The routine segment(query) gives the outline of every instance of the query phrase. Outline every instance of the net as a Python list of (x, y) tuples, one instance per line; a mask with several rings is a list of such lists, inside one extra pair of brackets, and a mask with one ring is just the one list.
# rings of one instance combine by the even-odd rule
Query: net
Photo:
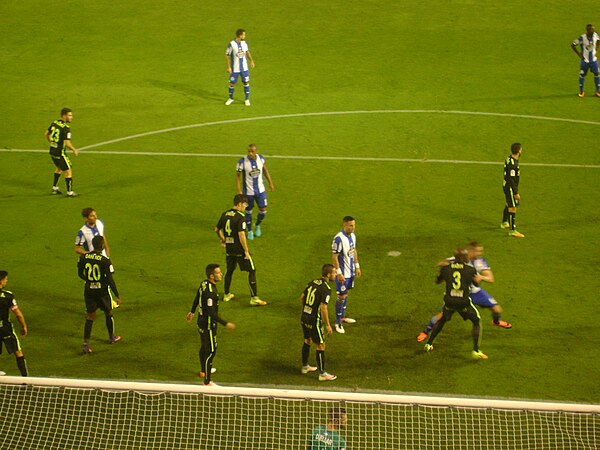
[(600, 447), (600, 405), (591, 405), (432, 397), (220, 387), (211, 387), (148, 383), (125, 383), (87, 380), (29, 379), (23, 385), (24, 378), (4, 377), (0, 381), (1, 449), (307, 449), (313, 428), (327, 424), (329, 408), (344, 407), (347, 413), (347, 424), (339, 433), (346, 442), (348, 449), (438, 449), (442, 448), (511, 449), (580, 449)]

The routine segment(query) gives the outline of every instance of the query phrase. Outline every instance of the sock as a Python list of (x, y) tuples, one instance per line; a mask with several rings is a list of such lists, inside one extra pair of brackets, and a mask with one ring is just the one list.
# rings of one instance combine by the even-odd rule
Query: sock
[(439, 333), (443, 328), (445, 324), (446, 320), (443, 316), (442, 317), (434, 326), (428, 340), (427, 344), (431, 345)]
[(435, 325), (438, 321), (437, 314), (432, 317), (432, 318), (425, 329), (424, 328), (424, 333), (429, 334)]
[(251, 297), (255, 297), (259, 294), (257, 294), (257, 288), (256, 273), (253, 269), (250, 273), (249, 271), (248, 280), (250, 289)]
[(60, 178), (61, 174), (59, 173), (55, 173), (53, 174), (54, 176), (53, 187), (56, 188), (57, 188), (58, 182)]
[(304, 343), (302, 349), (302, 363), (303, 367), (308, 365), (308, 361), (310, 352), (310, 345)]
[(204, 384), (209, 384), (211, 381), (212, 363), (215, 353), (216, 352), (210, 352), (206, 357), (203, 364), (203, 370), (205, 373), (204, 380)]
[(260, 211), (257, 216), (257, 220), (255, 225), (258, 226), (261, 224), (265, 217), (267, 213), (267, 211)]
[(72, 192), (72, 178), (65, 178), (67, 191), (68, 193), (71, 192)]
[(511, 231), (516, 229), (516, 213), (509, 213), (509, 223)]
[(478, 352), (479, 350), (480, 327), (480, 325), (479, 320), (473, 324), (472, 337), (473, 335), (473, 348), (475, 352)]
[(341, 325), (343, 314), (342, 312), (343, 300), (338, 297), (336, 301), (335, 307), (336, 317), (336, 324)]
[(492, 312), (493, 322), (496, 324), (498, 324), (500, 320), (501, 315), (498, 313), (496, 313)]
[(594, 76), (594, 80), (596, 88), (596, 92), (600, 92), (600, 76)]
[(318, 369), (321, 374), (325, 372), (325, 352), (320, 350), (317, 350), (317, 365)]
[(582, 92), (584, 91), (584, 86), (585, 78), (580, 76), (579, 79), (579, 91)]
[(21, 356), (16, 358), (18, 369), (19, 367), (20, 372), (23, 377), (27, 377), (28, 375), (28, 373), (26, 363), (24, 356)]
[(89, 339), (90, 338), (93, 325), (94, 321), (92, 320), (87, 319), (85, 324), (84, 331), (84, 340), (86, 343)]
[(228, 270), (224, 278), (224, 290), (225, 294), (229, 294), (230, 292), (230, 288), (232, 280), (233, 272), (235, 269), (230, 271)]
[(249, 84), (245, 84), (244, 87), (245, 99), (248, 100), (250, 95), (250, 86)]
[(245, 213), (245, 219), (247, 226), (247, 230), (250, 231), (252, 230), (252, 210), (246, 210)]
[(106, 326), (108, 331), (109, 337), (110, 338), (112, 338), (114, 334), (114, 323), (112, 315), (108, 315), (107, 313), (106, 318)]
[(231, 86), (229, 86), (229, 98), (233, 99), (235, 87)]
[(509, 219), (508, 218), (509, 214), (508, 209), (508, 207), (505, 207), (503, 213), (503, 218), (502, 223), (507, 223)]
[(341, 316), (342, 318), (346, 317), (346, 309), (348, 300), (348, 296), (346, 296), (343, 301), (342, 303), (341, 312)]

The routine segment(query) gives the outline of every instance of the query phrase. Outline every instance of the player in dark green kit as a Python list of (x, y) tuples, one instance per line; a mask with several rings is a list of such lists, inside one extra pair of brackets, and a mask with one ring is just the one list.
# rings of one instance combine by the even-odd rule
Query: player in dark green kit
[(50, 155), (55, 166), (53, 188), (50, 194), (62, 194), (58, 187), (58, 180), (64, 170), (68, 197), (76, 197), (77, 195), (72, 189), (72, 174), (71, 163), (66, 154), (66, 148), (71, 149), (76, 157), (79, 151), (71, 144), (71, 131), (69, 125), (73, 118), (72, 110), (64, 107), (61, 111), (61, 119), (54, 121), (45, 132), (45, 136), (50, 144)]
[(89, 346), (89, 341), (94, 321), (96, 317), (96, 311), (100, 309), (104, 311), (109, 338), (109, 343), (112, 344), (121, 340), (120, 336), (114, 335), (114, 322), (112, 312), (110, 289), (115, 296), (115, 300), (119, 306), (121, 301), (117, 287), (112, 276), (114, 270), (110, 259), (101, 254), (105, 247), (103, 236), (97, 235), (92, 239), (92, 243), (94, 250), (88, 253), (81, 255), (78, 262), (78, 276), (85, 281), (84, 295), (87, 313), (84, 334), (83, 353), (90, 353), (93, 351)]
[(12, 292), (4, 289), (8, 282), (8, 272), (1, 270), (0, 276), (0, 355), (4, 344), (9, 354), (15, 354), (17, 365), (22, 376), (28, 376), (26, 362), (21, 348), (19, 339), (14, 331), (11, 323), (9, 319), (9, 311), (13, 312), (17, 318), (21, 326), (21, 336), (25, 337), (28, 331), (24, 316), (19, 309), (16, 301)]
[(464, 320), (470, 320), (473, 325), (472, 333), (473, 341), (473, 347), (472, 356), (476, 359), (488, 359), (487, 355), (479, 350), (480, 330), (480, 316), (478, 311), (474, 306), (469, 296), (470, 292), (470, 287), (473, 282), (479, 283), (481, 279), (476, 270), (472, 265), (468, 264), (468, 253), (466, 249), (457, 249), (454, 253), (454, 260), (449, 264), (442, 267), (436, 281), (438, 283), (446, 282), (446, 292), (444, 298), (444, 304), (442, 317), (434, 326), (425, 348), (426, 353), (433, 350), (433, 342), (442, 329), (444, 325), (452, 316), (457, 311)]
[(219, 297), (216, 282), (222, 281), (222, 273), (219, 264), (209, 264), (206, 268), (205, 272), (207, 277), (201, 284), (196, 294), (191, 308), (186, 317), (188, 322), (192, 320), (199, 305), (197, 324), (201, 342), (199, 357), (201, 365), (201, 370), (200, 374), (204, 377), (204, 385), (214, 386), (216, 384), (211, 381), (211, 375), (214, 371), (212, 366), (213, 360), (217, 350), (217, 341), (216, 339), (218, 323), (224, 326), (228, 329), (235, 329), (235, 324), (224, 320), (218, 315)]
[(328, 416), (328, 422), (326, 426), (319, 426), (312, 430), (310, 441), (307, 450), (346, 450), (346, 443), (344, 438), (338, 432), (347, 425), (347, 416), (345, 408), (339, 407), (334, 407), (329, 409)]
[[(336, 275), (336, 270), (332, 264), (325, 264), (322, 268), (322, 273), (321, 278), (311, 281), (305, 289), (300, 298), (302, 305), (301, 323), (304, 336), (304, 343), (302, 349), (302, 367), (301, 372), (304, 374), (319, 370), (319, 381), (332, 381), (338, 377), (325, 371), (325, 336), (323, 332), (323, 325), (325, 325), (326, 331), (329, 336), (332, 334), (332, 328), (330, 324), (327, 307), (331, 294), (331, 288), (328, 283), (334, 280)], [(310, 348), (313, 343), (317, 346), (317, 367), (311, 366), (308, 363)]]
[(516, 226), (515, 222), (517, 207), (520, 202), (519, 185), (520, 175), (519, 162), (522, 152), (522, 146), (519, 142), (511, 145), (511, 155), (506, 158), (504, 165), (504, 175), (503, 188), (505, 196), (506, 205), (503, 212), (503, 221), (500, 228), (509, 229), (509, 236), (520, 238), (525, 236), (516, 230)]
[(233, 200), (233, 208), (223, 213), (215, 228), (215, 230), (222, 244), (226, 249), (227, 270), (225, 275), (224, 288), (225, 294), (223, 300), (227, 302), (233, 298), (234, 294), (229, 292), (233, 274), (239, 264), (240, 269), (249, 273), (248, 278), (251, 298), (250, 303), (253, 306), (265, 306), (267, 303), (259, 298), (257, 293), (256, 270), (251, 256), (248, 247), (246, 232), (245, 209), (248, 204), (248, 199), (246, 195), (240, 194), (236, 194)]

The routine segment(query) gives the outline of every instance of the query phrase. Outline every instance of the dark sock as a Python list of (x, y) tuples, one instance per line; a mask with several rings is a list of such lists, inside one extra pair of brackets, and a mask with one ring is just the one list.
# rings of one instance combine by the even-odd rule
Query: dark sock
[(249, 271), (248, 281), (249, 283), (251, 296), (254, 297), (258, 295), (257, 292), (257, 288), (256, 273), (255, 271), (251, 271), (250, 273)]
[(492, 313), (493, 321), (496, 324), (498, 324), (500, 320), (501, 315), (498, 313)]
[(511, 213), (513, 212), (509, 213), (509, 221), (511, 231), (516, 229), (516, 213)]
[(66, 184), (67, 192), (71, 192), (72, 190), (72, 178), (65, 178)]
[(91, 335), (91, 333), (94, 321), (92, 320), (87, 319), (85, 324), (84, 331), (84, 341), (86, 342), (90, 339)]
[(325, 371), (325, 351), (317, 350), (317, 366), (320, 373), (324, 373)]
[(474, 351), (478, 352), (479, 350), (480, 327), (480, 326), (479, 322), (476, 323), (474, 323), (472, 332), (473, 340), (473, 347)]
[(302, 364), (303, 366), (307, 366), (310, 352), (310, 345), (304, 343), (302, 349)]
[(503, 223), (507, 223), (509, 220), (509, 216), (508, 207), (505, 207), (503, 213)]
[(112, 338), (114, 334), (114, 323), (112, 315), (108, 315), (107, 313), (106, 318), (106, 325), (109, 336), (109, 338)]
[(16, 358), (17, 364), (18, 367), (22, 376), (24, 377), (28, 376), (28, 373), (26, 363), (24, 356), (21, 356)]
[(52, 174), (54, 175), (54, 179), (53, 186), (56, 187), (57, 187), (59, 179), (60, 179), (61, 174), (56, 173)]

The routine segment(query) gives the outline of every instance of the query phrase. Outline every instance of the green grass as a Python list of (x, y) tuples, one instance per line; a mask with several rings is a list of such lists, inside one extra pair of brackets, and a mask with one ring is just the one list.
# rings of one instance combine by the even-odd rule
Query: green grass
[[(114, 153), (144, 152), (242, 155), (248, 143), (255, 142), (266, 158), (276, 185), (261, 237), (250, 244), (257, 265), (260, 295), (270, 303), (266, 308), (250, 309), (245, 279), (239, 272), (234, 277), (235, 301), (221, 305), (221, 315), (239, 325), (235, 331), (220, 330), (216, 380), (225, 384), (282, 385), (314, 389), (380, 390), (597, 402), (600, 334), (597, 329), (599, 168), (547, 167), (530, 163), (600, 165), (597, 146), (598, 125), (513, 117), (427, 113), (354, 114), (294, 117), (235, 122), (246, 118), (319, 112), (382, 110), (452, 110), (543, 116), (596, 122), (598, 106), (589, 75), (585, 100), (577, 99), (577, 61), (568, 44), (589, 21), (562, 2), (506, 2), (487, 5), (469, 1), (425, 4), (411, 1), (383, 8), (379, 2), (329, 2), (323, 5), (287, 1), (244, 5), (242, 18), (217, 2), (149, 7), (142, 2), (115, 3), (66, 1), (50, 13), (42, 1), (0, 4), (0, 20), (4, 30), (0, 77), (4, 93), (0, 148), (46, 149), (43, 132), (64, 105), (74, 109), (74, 145), (83, 147), (144, 132), (211, 122), (231, 122), (147, 136), (93, 148), (73, 159), (75, 188), (82, 196), (73, 200), (48, 196), (52, 166), (45, 153), (2, 152), (0, 265), (10, 272), (10, 284), (29, 323), (30, 335), (22, 342), (32, 376), (43, 376), (196, 382), (198, 335), (184, 320), (206, 264), (225, 261), (212, 228), (234, 194), (235, 157), (145, 156)], [(301, 339), (298, 298), (305, 285), (330, 258), (330, 242), (345, 214), (355, 215), (363, 275), (349, 299), (349, 310), (359, 321), (344, 335), (328, 339), (327, 365), (340, 379), (326, 386), (299, 374)], [(447, 325), (430, 355), (413, 339), (441, 304), (442, 292), (434, 283), (434, 263), (471, 238), (482, 241), (498, 281), (487, 290), (501, 303), (513, 330), (492, 329), (488, 311), (484, 311), (483, 349), (491, 358), (483, 362), (470, 361), (469, 325), (456, 318)], [(89, 205), (97, 209), (107, 228), (124, 306), (114, 314), (123, 343), (107, 346), (103, 320), (97, 320), (93, 333), (94, 355), (79, 354), (84, 322), (82, 288), (75, 271), (74, 237), (82, 222), (79, 211)], [(252, 107), (222, 105), (226, 97), (225, 46), (239, 26), (245, 27), (257, 67), (252, 72)], [(522, 202), (517, 219), (527, 238), (513, 241), (497, 228), (502, 212), (501, 165), (513, 141), (523, 142)], [(400, 158), (423, 160), (414, 162), (289, 159), (284, 156)], [(496, 161), (497, 165), (435, 163), (424, 160)], [(0, 360), (4, 371), (16, 374), (14, 360), (4, 355)], [(391, 249), (402, 252), (398, 258), (386, 256)]]

